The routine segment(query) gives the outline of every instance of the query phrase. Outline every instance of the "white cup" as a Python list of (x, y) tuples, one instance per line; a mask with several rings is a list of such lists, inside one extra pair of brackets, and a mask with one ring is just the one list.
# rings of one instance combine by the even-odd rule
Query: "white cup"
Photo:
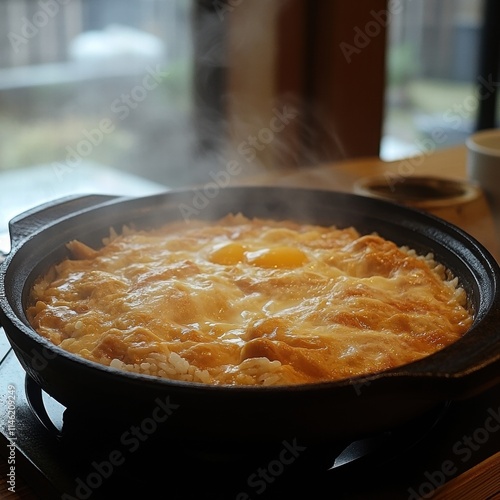
[(467, 152), (467, 174), (470, 179), (477, 181), (482, 188), (489, 203), (495, 224), (497, 242), (500, 238), (500, 129), (487, 129), (473, 134), (466, 139)]

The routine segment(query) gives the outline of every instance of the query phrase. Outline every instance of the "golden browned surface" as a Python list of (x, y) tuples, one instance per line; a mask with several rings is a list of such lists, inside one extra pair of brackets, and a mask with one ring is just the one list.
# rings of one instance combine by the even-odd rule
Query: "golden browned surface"
[(121, 369), (175, 379), (217, 384), (247, 384), (270, 385), (303, 383), (338, 379), (389, 369), (426, 356), (455, 341), (466, 332), (472, 321), (463, 291), (430, 256), (420, 256), (376, 235), (360, 235), (354, 228), (340, 229), (276, 221), (252, 219), (231, 215), (218, 222), (177, 222), (149, 232), (125, 230), (121, 236), (114, 235), (101, 249), (93, 250), (78, 242), (67, 244), (73, 257), (54, 266), (32, 289), (28, 318), (38, 332), (63, 348), (93, 361)]

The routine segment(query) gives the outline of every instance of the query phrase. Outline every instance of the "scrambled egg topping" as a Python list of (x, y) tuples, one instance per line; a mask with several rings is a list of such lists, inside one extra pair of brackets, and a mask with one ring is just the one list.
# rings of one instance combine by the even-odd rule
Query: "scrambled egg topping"
[(241, 215), (230, 215), (218, 221), (172, 222), (160, 228), (146, 231), (125, 228), (122, 235), (113, 234), (100, 249), (92, 249), (77, 240), (67, 244), (72, 257), (53, 266), (32, 288), (27, 316), (36, 331), (64, 349), (93, 361), (114, 367), (168, 378), (218, 384), (292, 384), (341, 379), (388, 369), (422, 358), (459, 339), (470, 327), (472, 320), (463, 290), (431, 256), (421, 256), (375, 234), (362, 235), (354, 228), (341, 229), (284, 221), (249, 219)]

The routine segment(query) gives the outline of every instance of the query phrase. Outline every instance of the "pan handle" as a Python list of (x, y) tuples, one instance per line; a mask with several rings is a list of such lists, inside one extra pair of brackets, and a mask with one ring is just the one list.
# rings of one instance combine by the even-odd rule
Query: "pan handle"
[(22, 241), (42, 228), (61, 219), (70, 214), (74, 214), (99, 205), (118, 199), (118, 196), (106, 195), (93, 195), (78, 195), (61, 198), (48, 202), (26, 211), (15, 217), (9, 223), (9, 231), (11, 242), (11, 249), (18, 245)]

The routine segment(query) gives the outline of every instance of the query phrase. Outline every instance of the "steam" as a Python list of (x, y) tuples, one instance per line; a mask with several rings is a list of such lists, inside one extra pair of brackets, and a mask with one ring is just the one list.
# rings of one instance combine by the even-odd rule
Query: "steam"
[[(196, 165), (193, 169), (195, 183), (212, 182), (217, 173), (232, 171), (238, 173), (231, 176), (231, 183), (237, 183), (246, 177), (277, 170), (315, 165), (335, 148), (335, 157), (347, 156), (334, 128), (314, 102), (307, 101), (305, 97), (289, 93), (276, 96), (274, 79), (277, 62), (277, 42), (274, 38), (277, 19), (289, 1), (283, 0), (273, 2), (232, 0), (227, 2), (202, 4), (194, 19), (196, 67), (194, 124), (201, 147), (197, 151)], [(248, 65), (241, 64), (241, 60), (248, 61)], [(216, 88), (223, 89), (219, 94)]]

